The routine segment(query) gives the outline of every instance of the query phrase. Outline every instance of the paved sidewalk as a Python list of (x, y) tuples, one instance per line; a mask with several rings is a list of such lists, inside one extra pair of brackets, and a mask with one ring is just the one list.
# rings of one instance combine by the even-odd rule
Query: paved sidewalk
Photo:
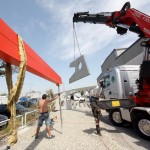
[(77, 107), (77, 109), (73, 110), (62, 110), (63, 118), (63, 131), (61, 134), (61, 125), (59, 116), (60, 116), (59, 111), (58, 111), (51, 115), (57, 115), (58, 117), (57, 121), (55, 123), (53, 131), (52, 129), (52, 134), (54, 134), (56, 138), (52, 139), (48, 139), (46, 135), (45, 124), (43, 126), (39, 135), (39, 137), (36, 141), (34, 138), (35, 131), (36, 127), (36, 125), (27, 127), (19, 131), (18, 136), (18, 141), (15, 145), (11, 146), (11, 150), (99, 150), (97, 149), (104, 150), (128, 150), (132, 149), (129, 147), (119, 137), (113, 135), (111, 131), (109, 134), (108, 130), (104, 129), (108, 127), (102, 121), (101, 126), (101, 135), (97, 135), (95, 129), (95, 125), (93, 116), (90, 110), (87, 106), (83, 106), (81, 107)]

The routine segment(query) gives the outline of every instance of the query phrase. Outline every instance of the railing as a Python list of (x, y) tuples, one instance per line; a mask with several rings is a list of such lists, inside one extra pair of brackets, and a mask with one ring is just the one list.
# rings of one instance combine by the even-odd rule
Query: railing
[(16, 115), (16, 119), (20, 117), (21, 117), (21, 125), (19, 127), (19, 121), (17, 121), (17, 126), (18, 128), (23, 126), (23, 116), (22, 115), (18, 115), (17, 117)]
[[(17, 122), (16, 120), (17, 126), (17, 128), (23, 128), (29, 125), (31, 125), (35, 124), (36, 120), (37, 122), (38, 115), (38, 111), (37, 109), (29, 112), (26, 112), (22, 115), (20, 115), (16, 116)], [(9, 131), (9, 127), (8, 124), (10, 120), (11, 119), (6, 119), (8, 120), (1, 121), (0, 124), (4, 123), (3, 124), (7, 123), (6, 124), (6, 126), (4, 126), (4, 127), (0, 129), (0, 139), (7, 135), (8, 131)], [(54, 109), (55, 105), (55, 101), (51, 103), (50, 104), (48, 108), (50, 112), (51, 111)]]
[[(8, 122), (9, 124), (10, 119), (6, 119), (8, 120), (1, 121), (0, 124), (2, 124), (2, 123), (7, 125), (5, 126), (4, 124), (4, 127), (1, 127), (0, 132), (0, 139), (4, 137), (4, 135), (5, 137), (9, 130)], [(17, 124), (17, 128), (19, 128), (23, 126), (23, 116), (22, 115), (18, 115), (17, 117), (16, 115), (17, 122), (16, 120)]]
[(34, 124), (38, 117), (38, 110), (32, 110), (34, 111), (27, 112), (25, 113), (24, 122), (24, 126), (30, 125)]

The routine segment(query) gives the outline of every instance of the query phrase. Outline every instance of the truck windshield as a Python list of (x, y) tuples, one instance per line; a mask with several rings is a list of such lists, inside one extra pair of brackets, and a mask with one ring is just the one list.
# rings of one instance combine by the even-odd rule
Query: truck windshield
[(104, 86), (105, 88), (109, 86), (110, 84), (110, 75), (106, 75), (104, 78)]

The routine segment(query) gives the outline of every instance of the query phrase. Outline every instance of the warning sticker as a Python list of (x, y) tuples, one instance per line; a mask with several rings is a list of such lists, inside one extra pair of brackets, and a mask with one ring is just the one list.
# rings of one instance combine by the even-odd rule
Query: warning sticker
[(113, 107), (120, 106), (120, 101), (112, 101), (112, 105)]

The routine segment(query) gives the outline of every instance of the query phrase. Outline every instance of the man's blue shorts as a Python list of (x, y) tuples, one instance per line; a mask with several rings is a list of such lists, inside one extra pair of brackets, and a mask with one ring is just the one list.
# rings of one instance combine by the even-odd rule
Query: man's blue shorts
[(46, 126), (50, 126), (51, 122), (51, 121), (49, 117), (49, 113), (47, 112), (42, 112), (44, 113), (39, 113), (38, 126), (39, 127), (41, 127), (43, 125), (43, 121), (45, 121)]

